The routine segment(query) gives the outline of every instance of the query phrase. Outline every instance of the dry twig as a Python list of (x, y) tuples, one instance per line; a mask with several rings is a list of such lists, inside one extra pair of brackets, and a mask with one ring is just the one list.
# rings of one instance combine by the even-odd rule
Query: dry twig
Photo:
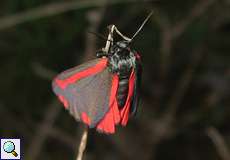
[(88, 131), (88, 127), (86, 126), (83, 132), (79, 147), (78, 152), (78, 154), (76, 160), (82, 160), (84, 151), (85, 151), (87, 143)]
[(230, 152), (226, 144), (224, 139), (220, 133), (219, 134), (218, 130), (212, 127), (211, 127), (207, 129), (206, 132), (209, 137), (212, 141), (215, 146), (216, 149), (220, 156), (223, 160), (230, 160)]
[(156, 18), (162, 32), (162, 36), (161, 41), (160, 51), (162, 55), (161, 70), (162, 77), (164, 78), (168, 71), (168, 68), (170, 64), (170, 56), (173, 44), (172, 44), (174, 40), (181, 36), (185, 31), (188, 26), (196, 19), (202, 16), (216, 1), (217, 0), (201, 0), (195, 5), (185, 18), (180, 21), (173, 26), (169, 23), (169, 21), (166, 17)]
[(52, 80), (53, 78), (57, 73), (52, 70), (48, 68), (47, 68), (41, 64), (37, 62), (33, 62), (31, 65), (32, 69), (34, 73), (34, 74), (43, 79), (48, 80)]
[(198, 2), (188, 15), (185, 19), (179, 22), (174, 26), (172, 28), (171, 32), (172, 36), (174, 39), (178, 37), (183, 34), (187, 27), (189, 25), (197, 18), (198, 18), (204, 14), (210, 7), (212, 5), (217, 1), (215, 0), (200, 0), (202, 1)]
[(37, 159), (44, 143), (49, 134), (49, 129), (52, 128), (52, 127), (60, 112), (62, 108), (59, 105), (59, 104), (56, 99), (54, 100), (52, 100), (52, 101), (48, 107), (47, 111), (45, 113), (43, 121), (40, 126), (38, 126), (34, 136), (31, 140), (31, 144), (29, 145), (27, 153), (27, 158), (25, 159), (30, 159), (35, 160)]
[[(187, 91), (194, 74), (195, 70), (197, 67), (203, 55), (202, 48), (197, 48), (199, 49), (195, 49), (195, 50), (192, 54), (193, 56), (190, 63), (188, 67), (185, 71), (178, 83), (177, 87), (174, 93), (169, 101), (168, 105), (167, 110), (164, 117), (167, 119), (168, 119), (172, 120), (172, 116), (173, 118), (186, 92)], [(166, 118), (167, 117), (169, 118)]]
[[(101, 7), (105, 5), (107, 3), (106, 0), (86, 0), (76, 1), (77, 0), (74, 1), (62, 2), (50, 4), (25, 11), (21, 13), (17, 13), (14, 15), (7, 16), (3, 17), (0, 18), (0, 30), (2, 30), (22, 23), (41, 18), (46, 17), (57, 15), (68, 11), (75, 10), (83, 8), (94, 7)], [(127, 1), (121, 0), (110, 0), (109, 3), (110, 4), (127, 3), (136, 2), (140, 2), (137, 0), (125, 0)], [(143, 2), (147, 1), (151, 1), (149, 0), (144, 0)]]

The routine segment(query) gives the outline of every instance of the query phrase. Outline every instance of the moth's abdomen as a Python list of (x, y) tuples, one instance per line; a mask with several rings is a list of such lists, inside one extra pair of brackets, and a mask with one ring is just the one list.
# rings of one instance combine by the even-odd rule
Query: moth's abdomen
[(112, 46), (112, 47), (110, 50), (108, 57), (108, 65), (110, 72), (111, 72), (118, 75), (119, 79), (117, 94), (116, 96), (119, 108), (123, 108), (124, 107), (128, 96), (129, 88), (129, 79), (132, 69), (135, 67), (136, 63), (136, 58), (134, 52), (130, 50), (125, 42), (122, 41), (118, 43)]
[(119, 77), (119, 81), (117, 93), (117, 100), (119, 108), (122, 108), (125, 104), (127, 98), (129, 86), (129, 81), (128, 77), (122, 78)]

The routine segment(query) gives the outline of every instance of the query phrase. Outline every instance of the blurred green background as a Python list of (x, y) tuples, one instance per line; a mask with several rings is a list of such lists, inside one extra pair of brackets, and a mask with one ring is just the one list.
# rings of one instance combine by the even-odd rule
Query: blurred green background
[(118, 127), (115, 135), (103, 135), (90, 129), (87, 147), (84, 157), (85, 160), (169, 160), (202, 160), (206, 159), (213, 160), (230, 160), (230, 153), (230, 69), (230, 0), (176, 0), (172, 1), (168, 0), (81, 0), (0, 0), (0, 71), (1, 75), (0, 82), (0, 137), (22, 137), (24, 160), (34, 160), (38, 159), (49, 160), (75, 159), (82, 131), (82, 124), (77, 123), (68, 113), (57, 100), (51, 89), (51, 80), (58, 73), (95, 57), (95, 51), (105, 46), (105, 41), (88, 32), (93, 31), (107, 36), (108, 32), (107, 26), (114, 23), (121, 32), (130, 37), (134, 33), (151, 10), (155, 11), (153, 15), (135, 40), (132, 47), (140, 53), (143, 61), (143, 72), (141, 92), (141, 103), (136, 117), (130, 120), (126, 128)]

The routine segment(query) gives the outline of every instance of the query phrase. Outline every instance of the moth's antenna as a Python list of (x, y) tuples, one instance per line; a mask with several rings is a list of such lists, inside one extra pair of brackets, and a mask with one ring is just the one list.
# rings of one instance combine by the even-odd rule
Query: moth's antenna
[(152, 10), (143, 22), (142, 24), (136, 32), (132, 37), (130, 41), (130, 42), (137, 36), (135, 35), (139, 35), (138, 34), (142, 29), (145, 24), (149, 19), (153, 13), (153, 12)]

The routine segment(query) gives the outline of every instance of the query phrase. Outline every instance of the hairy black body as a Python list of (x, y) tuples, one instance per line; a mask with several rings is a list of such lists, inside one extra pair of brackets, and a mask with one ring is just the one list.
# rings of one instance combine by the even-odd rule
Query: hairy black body
[(129, 79), (130, 75), (132, 70), (131, 69), (135, 67), (135, 57), (134, 52), (132, 52), (128, 46), (128, 43), (125, 41), (122, 41), (118, 42), (114, 45), (111, 48), (108, 56), (109, 62), (108, 66), (111, 72), (113, 73), (117, 73), (117, 74), (119, 78), (119, 82), (117, 94), (118, 105), (120, 108), (124, 106), (127, 98), (128, 93)]
[(132, 71), (133, 68), (136, 79), (135, 78), (134, 94), (132, 100), (131, 108), (130, 112), (133, 116), (136, 112), (139, 100), (139, 91), (141, 78), (141, 74), (142, 70), (141, 67), (140, 60), (137, 59), (137, 55), (135, 51), (130, 49), (129, 44), (131, 44), (127, 41), (120, 41), (115, 44), (111, 46), (108, 53), (102, 50), (98, 51), (96, 54), (98, 58), (105, 57), (109, 58), (108, 59), (108, 67), (111, 73), (115, 73), (118, 75), (119, 79), (118, 89), (116, 97), (117, 99), (119, 108), (125, 107), (124, 106), (128, 95), (129, 85), (129, 78)]

